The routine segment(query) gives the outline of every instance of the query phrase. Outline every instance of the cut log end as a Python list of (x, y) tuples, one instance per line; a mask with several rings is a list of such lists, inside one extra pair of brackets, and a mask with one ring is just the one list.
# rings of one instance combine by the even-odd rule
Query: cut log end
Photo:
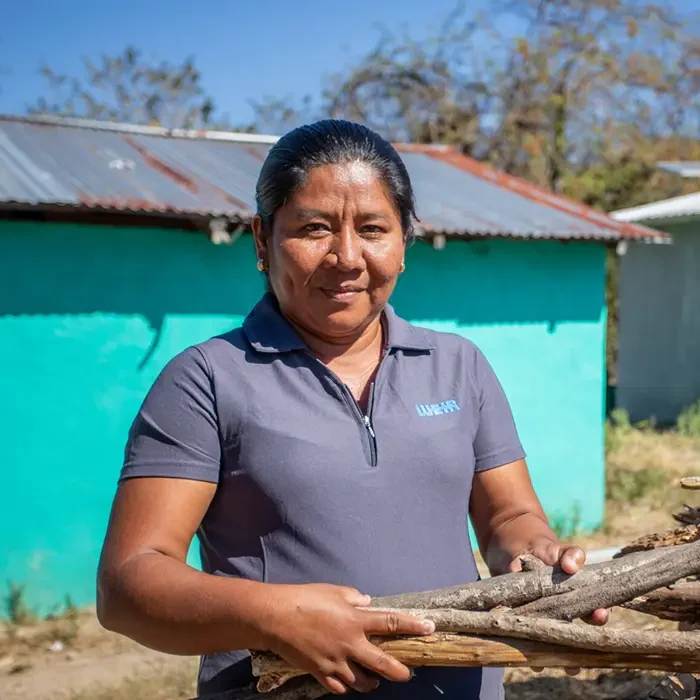
[(680, 484), (682, 488), (689, 490), (700, 490), (700, 476), (693, 476), (691, 477), (687, 477), (680, 480)]

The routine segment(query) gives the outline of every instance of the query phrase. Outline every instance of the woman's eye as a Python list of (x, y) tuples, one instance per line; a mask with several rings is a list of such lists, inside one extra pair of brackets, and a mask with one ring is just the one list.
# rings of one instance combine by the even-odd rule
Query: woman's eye
[(320, 222), (316, 222), (304, 226), (303, 231), (308, 234), (314, 235), (324, 234), (330, 231), (329, 225)]
[(375, 237), (382, 234), (383, 230), (381, 227), (372, 225), (365, 225), (360, 228), (360, 233), (367, 236), (371, 237)]

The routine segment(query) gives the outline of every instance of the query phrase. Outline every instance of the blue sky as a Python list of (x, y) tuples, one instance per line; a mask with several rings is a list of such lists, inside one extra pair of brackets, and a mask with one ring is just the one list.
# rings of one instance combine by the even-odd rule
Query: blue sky
[[(37, 69), (45, 61), (58, 73), (79, 74), (82, 57), (98, 58), (101, 53), (118, 54), (130, 43), (155, 58), (179, 61), (190, 55), (195, 57), (207, 92), (214, 97), (220, 112), (227, 113), (233, 123), (247, 123), (252, 117), (249, 100), (320, 93), (326, 75), (344, 69), (377, 44), (383, 26), (399, 34), (404, 30), (417, 37), (433, 34), (458, 2), (453, 0), (188, 0), (6, 0), (0, 16), (0, 113), (22, 113), (46, 89)], [(488, 0), (464, 0), (470, 9), (488, 6)], [(698, 0), (675, 0), (679, 8), (690, 9)]]
[(194, 0), (187, 2), (180, 0), (17, 0), (4, 3), (0, 25), (0, 113), (20, 113), (44, 91), (45, 82), (37, 73), (42, 61), (50, 64), (56, 72), (78, 73), (82, 56), (97, 57), (102, 53), (118, 54), (130, 43), (161, 59), (180, 60), (192, 54), (202, 74), (205, 88), (211, 94), (222, 112), (228, 113), (234, 123), (246, 122), (253, 116), (247, 100), (273, 96), (319, 94), (325, 75), (348, 66), (377, 44), (381, 25), (399, 33), (403, 27), (418, 37), (433, 31), (456, 5), (456, 0)]

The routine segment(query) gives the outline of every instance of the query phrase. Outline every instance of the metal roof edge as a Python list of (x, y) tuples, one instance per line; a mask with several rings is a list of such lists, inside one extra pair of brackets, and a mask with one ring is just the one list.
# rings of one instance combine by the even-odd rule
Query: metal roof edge
[(611, 217), (618, 221), (631, 223), (646, 222), (676, 222), (700, 218), (700, 192), (694, 192), (621, 209), (611, 212)]
[(421, 153), (433, 157), (468, 173), (540, 204), (609, 229), (619, 234), (620, 239), (645, 241), (654, 243), (664, 241), (670, 237), (666, 233), (635, 223), (615, 220), (612, 216), (562, 195), (550, 191), (521, 178), (507, 174), (462, 153), (456, 148), (447, 145), (395, 144), (396, 149), (400, 152)]
[(145, 135), (186, 139), (196, 139), (272, 145), (278, 141), (280, 137), (273, 135), (207, 130), (202, 130), (175, 128), (171, 129), (158, 126), (150, 126), (117, 122), (77, 118), (62, 117), (51, 115), (31, 116), (0, 114), (0, 124), (4, 121), (18, 122), (39, 125), (64, 127)]
[[(87, 205), (83, 203), (40, 202), (32, 203), (17, 201), (0, 201), (0, 220), (4, 219), (4, 214), (13, 212), (62, 214), (68, 219), (85, 214), (108, 215), (116, 215), (127, 220), (134, 217), (140, 220), (152, 220), (157, 227), (160, 221), (195, 221), (210, 222), (214, 220), (225, 222), (230, 226), (250, 228), (252, 216), (248, 213), (234, 213), (222, 211), (186, 211), (156, 207), (141, 209), (105, 205)], [(415, 239), (428, 242), (440, 237), (448, 240), (465, 242), (492, 239), (501, 239), (530, 241), (537, 240), (556, 241), (565, 244), (576, 241), (607, 245), (617, 245), (621, 239), (600, 235), (569, 235), (564, 238), (554, 234), (544, 235), (540, 233), (509, 233), (462, 229), (441, 229), (419, 226), (415, 230)], [(626, 239), (621, 240), (644, 244), (672, 244), (672, 239), (669, 234), (664, 237), (653, 237)]]
[(694, 178), (700, 178), (700, 162), (696, 161), (658, 161), (655, 165), (660, 169), (672, 174), (678, 175), (683, 178), (689, 179)]

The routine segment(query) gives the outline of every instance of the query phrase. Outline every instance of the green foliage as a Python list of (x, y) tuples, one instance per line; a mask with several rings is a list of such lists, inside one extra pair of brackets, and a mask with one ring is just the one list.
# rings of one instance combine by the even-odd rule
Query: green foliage
[(700, 438), (700, 399), (684, 410), (679, 416), (677, 420), (677, 429), (679, 434), (690, 437)]
[(18, 584), (12, 581), (8, 581), (8, 593), (5, 598), (5, 615), (10, 625), (18, 626), (28, 624), (36, 620), (36, 614), (27, 603), (25, 595), (26, 586), (23, 584)]
[(640, 470), (618, 469), (607, 471), (606, 486), (608, 500), (630, 503), (641, 500), (657, 490), (667, 485), (669, 480), (667, 474), (660, 468), (649, 468)]
[(618, 449), (625, 437), (634, 430), (629, 418), (627, 411), (623, 409), (614, 409), (611, 413), (610, 418), (606, 421), (604, 430), (605, 448), (606, 455), (611, 453)]
[(79, 610), (69, 595), (66, 594), (63, 606), (59, 606), (59, 611), (47, 617), (54, 623), (51, 628), (50, 635), (53, 641), (58, 641), (67, 646), (73, 643), (79, 634), (80, 628), (80, 621)]

